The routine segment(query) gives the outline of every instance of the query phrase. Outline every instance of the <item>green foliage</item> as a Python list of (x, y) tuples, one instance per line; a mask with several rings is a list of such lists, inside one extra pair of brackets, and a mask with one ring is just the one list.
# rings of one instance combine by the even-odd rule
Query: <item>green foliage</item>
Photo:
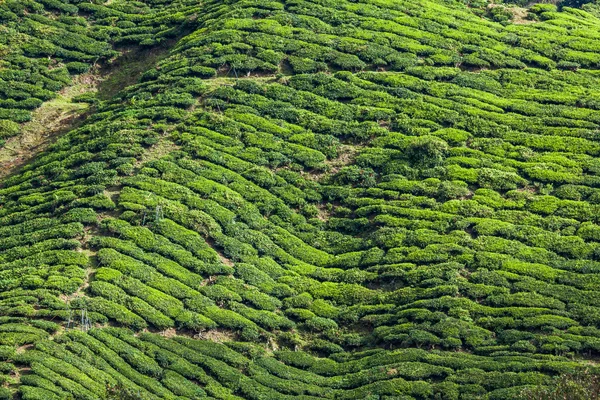
[(600, 379), (596, 374), (589, 370), (581, 370), (574, 373), (564, 374), (554, 378), (554, 379), (549, 385), (545, 386), (531, 387), (524, 389), (521, 393), (522, 398), (534, 400), (541, 399), (546, 399), (550, 400), (567, 398), (572, 399), (592, 399), (598, 397), (600, 393)]
[(448, 151), (448, 144), (443, 140), (430, 136), (416, 137), (409, 141), (406, 151), (407, 156), (413, 164), (422, 167), (431, 167), (439, 165), (442, 163)]
[[(160, 398), (278, 399), (307, 398), (518, 398), (524, 390), (544, 396), (561, 384), (550, 376), (568, 374), (597, 357), (600, 347), (600, 278), (598, 98), (598, 17), (585, 11), (545, 4), (530, 7), (531, 24), (510, 24), (509, 8), (447, 2), (337, 1), (111, 1), (6, 0), (0, 4), (0, 136), (14, 136), (36, 109), (70, 84), (88, 79), (71, 75), (109, 71), (97, 94), (74, 98), (93, 105), (84, 119), (60, 114), (69, 125), (26, 165), (8, 170), (0, 185), (0, 377), (5, 395), (31, 399)], [(12, 159), (10, 143), (1, 152)], [(63, 104), (62, 97), (44, 107)]]
[(20, 130), (19, 125), (15, 122), (8, 120), (0, 120), (0, 138), (9, 138), (18, 134)]

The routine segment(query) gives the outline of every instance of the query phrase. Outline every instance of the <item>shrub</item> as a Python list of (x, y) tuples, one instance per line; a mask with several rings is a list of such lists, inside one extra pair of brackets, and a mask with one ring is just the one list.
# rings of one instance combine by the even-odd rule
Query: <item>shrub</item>
[(470, 133), (459, 129), (450, 128), (441, 129), (436, 131), (431, 134), (438, 137), (445, 141), (449, 144), (454, 146), (459, 145), (464, 145), (467, 140), (471, 137)]
[(8, 120), (6, 120), (0, 119), (0, 139), (4, 138), (8, 138), (17, 135), (20, 131), (19, 125), (15, 122)]
[(447, 154), (449, 147), (447, 143), (443, 140), (434, 136), (423, 136), (419, 137), (411, 138), (406, 149), (406, 155), (413, 165), (426, 168), (436, 166), (442, 164)]
[(90, 65), (85, 63), (79, 62), (70, 62), (65, 65), (71, 74), (79, 74), (87, 72), (90, 68)]
[(532, 400), (556, 400), (566, 398), (576, 400), (584, 400), (596, 398), (600, 395), (600, 376), (589, 370), (580, 370), (576, 372), (564, 374), (554, 378), (550, 385), (542, 385), (523, 389), (520, 395), (523, 399)]

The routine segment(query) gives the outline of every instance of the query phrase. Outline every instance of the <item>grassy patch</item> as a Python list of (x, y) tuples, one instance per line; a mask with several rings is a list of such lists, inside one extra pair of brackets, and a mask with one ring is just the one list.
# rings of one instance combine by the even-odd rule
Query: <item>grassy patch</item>
[(71, 100), (79, 95), (97, 90), (98, 78), (92, 74), (84, 74), (74, 78), (73, 84), (63, 89), (55, 99), (46, 102), (32, 113), (32, 119), (21, 126), (21, 134), (6, 141), (5, 145), (0, 150), (0, 176), (6, 176), (19, 166), (23, 164), (49, 145), (54, 137), (70, 129), (80, 121), (91, 105), (84, 103), (75, 103)]

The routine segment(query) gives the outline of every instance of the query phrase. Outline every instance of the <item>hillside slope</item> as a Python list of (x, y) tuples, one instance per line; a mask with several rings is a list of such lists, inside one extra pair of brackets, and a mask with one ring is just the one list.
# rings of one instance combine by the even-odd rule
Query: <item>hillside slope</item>
[[(439, 1), (359, 0), (78, 2), (63, 0), (9, 1), (0, 2), (0, 27), (10, 33), (0, 49), (0, 136), (13, 136), (3, 145), (12, 147), (27, 134), (30, 112), (36, 117), (57, 96), (80, 116), (62, 121), (42, 150), (5, 164), (0, 189), (0, 346), (1, 398), (44, 399), (292, 399), (498, 399), (521, 398), (524, 389), (552, 384), (552, 376), (585, 368), (597, 372), (600, 338), (600, 19), (581, 10), (544, 5), (531, 6), (532, 21), (499, 24), (460, 4)], [(100, 90), (66, 99), (63, 94), (81, 83), (83, 73)], [(59, 44), (57, 29), (77, 35)], [(137, 80), (123, 71), (136, 71), (148, 68)]]

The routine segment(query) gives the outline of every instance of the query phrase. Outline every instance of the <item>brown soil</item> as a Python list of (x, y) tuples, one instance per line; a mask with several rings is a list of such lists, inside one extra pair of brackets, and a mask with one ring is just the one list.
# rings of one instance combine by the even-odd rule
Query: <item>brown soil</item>
[(518, 6), (511, 7), (507, 7), (501, 4), (492, 3), (487, 6), (489, 10), (490, 9), (496, 7), (504, 7), (508, 11), (513, 14), (511, 22), (515, 24), (532, 24), (538, 21), (527, 19), (529, 13), (528, 8), (536, 2), (532, 2), (526, 6), (528, 7), (516, 7)]
[(208, 331), (197, 334), (196, 337), (200, 339), (207, 340), (219, 343), (234, 341), (236, 336), (231, 332), (223, 330), (217, 329), (213, 329)]
[(16, 351), (17, 354), (20, 354), (24, 352), (29, 349), (33, 348), (33, 344), (26, 344), (17, 348)]
[(161, 335), (167, 338), (171, 338), (177, 336), (177, 330), (173, 328), (169, 328), (171, 329), (167, 329), (161, 332)]
[(351, 164), (360, 150), (364, 146), (356, 145), (350, 145), (342, 144), (340, 147), (338, 157), (330, 160), (326, 160), (325, 163), (330, 169), (326, 172), (312, 172), (305, 174), (305, 178), (317, 181), (321, 180), (325, 175), (330, 174), (334, 174), (338, 172), (343, 167)]
[(531, 24), (536, 23), (536, 21), (528, 19), (527, 20), (528, 11), (526, 8), (520, 7), (512, 7), (507, 9), (513, 13), (513, 17), (512, 22), (515, 24)]

